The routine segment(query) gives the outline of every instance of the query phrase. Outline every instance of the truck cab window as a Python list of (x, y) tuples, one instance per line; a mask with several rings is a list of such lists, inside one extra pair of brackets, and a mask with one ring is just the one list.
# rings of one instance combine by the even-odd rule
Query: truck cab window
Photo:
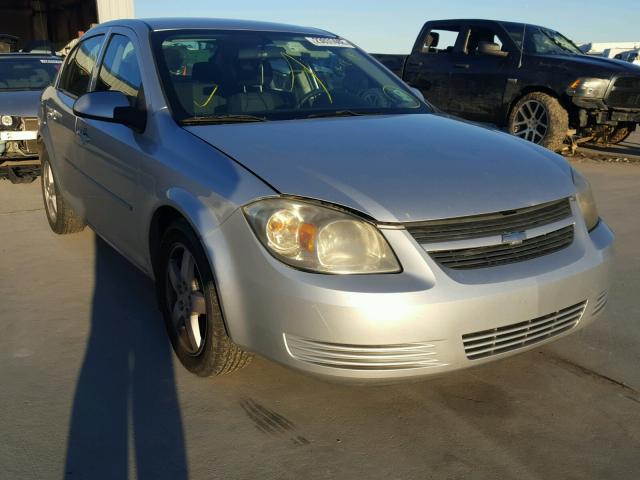
[(466, 45), (464, 52), (470, 55), (480, 55), (479, 47), (482, 42), (491, 43), (498, 45), (502, 51), (503, 49), (503, 42), (497, 34), (492, 29), (484, 27), (472, 27), (469, 32)]
[(452, 27), (453, 28), (432, 29), (425, 35), (421, 51), (421, 53), (435, 53), (433, 54), (449, 53), (453, 51), (460, 33), (460, 28)]

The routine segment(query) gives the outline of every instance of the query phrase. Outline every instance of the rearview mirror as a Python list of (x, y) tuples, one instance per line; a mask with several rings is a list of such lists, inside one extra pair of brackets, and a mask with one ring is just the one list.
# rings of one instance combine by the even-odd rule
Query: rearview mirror
[(480, 41), (478, 45), (478, 53), (484, 55), (490, 55), (495, 56), (504, 57), (508, 56), (508, 52), (502, 51), (500, 46), (496, 43), (484, 41)]
[(136, 108), (131, 106), (127, 97), (122, 93), (118, 91), (105, 91), (101, 92), (89, 92), (79, 97), (73, 105), (73, 111), (78, 117), (120, 124), (127, 126), (139, 132), (143, 131), (146, 125), (146, 117), (145, 113)]
[(423, 102), (426, 102), (426, 100), (422, 92), (418, 89), (414, 87), (409, 87), (412, 92), (417, 98)]

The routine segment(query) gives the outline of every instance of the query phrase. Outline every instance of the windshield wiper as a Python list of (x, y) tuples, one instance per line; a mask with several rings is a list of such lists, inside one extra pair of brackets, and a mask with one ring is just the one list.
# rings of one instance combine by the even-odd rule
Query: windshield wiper
[(252, 115), (236, 114), (225, 114), (227, 115), (205, 116), (199, 116), (189, 117), (181, 120), (181, 123), (185, 125), (208, 124), (235, 123), (258, 122), (267, 121), (266, 117)]
[(351, 110), (335, 110), (334, 111), (311, 113), (304, 118), (337, 117), (360, 116), (369, 115), (378, 115), (384, 112), (359, 112)]

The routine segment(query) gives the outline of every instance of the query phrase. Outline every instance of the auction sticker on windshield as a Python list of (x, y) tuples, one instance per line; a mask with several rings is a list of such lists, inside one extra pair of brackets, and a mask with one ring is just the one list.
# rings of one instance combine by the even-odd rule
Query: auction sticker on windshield
[(356, 48), (350, 43), (344, 39), (339, 38), (321, 37), (305, 37), (307, 41), (311, 43), (316, 46), (332, 47), (351, 48)]

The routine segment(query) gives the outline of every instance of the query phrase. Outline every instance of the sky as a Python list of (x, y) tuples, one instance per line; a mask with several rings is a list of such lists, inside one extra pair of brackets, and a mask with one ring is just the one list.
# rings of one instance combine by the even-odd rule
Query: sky
[(450, 18), (482, 18), (521, 21), (546, 26), (558, 31), (578, 43), (618, 41), (640, 41), (640, 0), (483, 0), (440, 0), (399, 0), (378, 2), (374, 0), (325, 0), (319, 1), (283, 0), (134, 0), (135, 15), (140, 18), (151, 17), (185, 16), (247, 19), (288, 23), (325, 29), (348, 39), (365, 50), (374, 53), (409, 53), (419, 30), (425, 21)]

